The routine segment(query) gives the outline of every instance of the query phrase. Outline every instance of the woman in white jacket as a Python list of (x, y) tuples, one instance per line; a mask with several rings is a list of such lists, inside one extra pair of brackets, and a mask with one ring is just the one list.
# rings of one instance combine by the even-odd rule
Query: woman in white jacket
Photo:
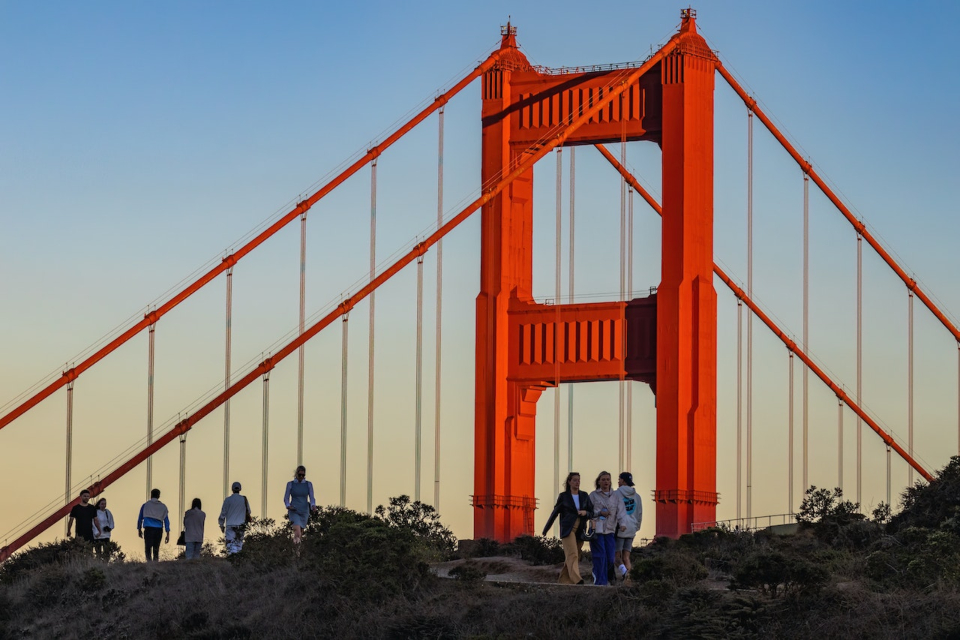
[(113, 515), (107, 508), (107, 499), (101, 498), (96, 502), (97, 512), (97, 522), (99, 526), (99, 532), (95, 535), (94, 544), (94, 550), (97, 557), (109, 561), (111, 553), (111, 533), (115, 525)]
[(618, 482), (619, 486), (617, 492), (623, 503), (626, 516), (626, 527), (617, 533), (616, 544), (616, 555), (615, 562), (621, 578), (625, 578), (632, 566), (630, 556), (634, 539), (642, 523), (642, 504), (638, 495), (634, 488), (634, 481), (630, 472), (623, 472), (619, 475)]

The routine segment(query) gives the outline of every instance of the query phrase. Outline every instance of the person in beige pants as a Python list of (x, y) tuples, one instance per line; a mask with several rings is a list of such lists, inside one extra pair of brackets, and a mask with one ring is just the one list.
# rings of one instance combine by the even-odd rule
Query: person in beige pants
[(583, 544), (581, 536), (588, 520), (588, 514), (592, 513), (593, 506), (587, 493), (580, 491), (580, 473), (570, 472), (564, 482), (564, 491), (559, 494), (554, 508), (541, 534), (545, 536), (558, 516), (560, 520), (560, 538), (563, 546), (565, 558), (559, 577), (560, 584), (584, 584), (579, 569), (580, 552)]

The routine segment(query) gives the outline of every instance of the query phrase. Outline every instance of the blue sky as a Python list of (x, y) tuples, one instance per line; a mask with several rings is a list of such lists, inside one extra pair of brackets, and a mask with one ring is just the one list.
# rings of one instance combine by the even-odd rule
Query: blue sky
[[(0, 135), (0, 405), (68, 361), (280, 211), (348, 157), (366, 147), (422, 101), (431, 99), (498, 46), (500, 25), (510, 16), (523, 49), (532, 62), (556, 67), (640, 59), (675, 31), (684, 2), (629, 3), (600, 12), (579, 3), (284, 3), (46, 4), (1, 2), (0, 7), (0, 77), (4, 109)], [(700, 32), (842, 196), (956, 318), (960, 310), (957, 201), (958, 85), (951, 31), (960, 10), (954, 3), (797, 3), (725, 2), (697, 5)], [(473, 300), (477, 291), (478, 220), (470, 220), (445, 243), (442, 511), (459, 536), (471, 535)], [(408, 269), (378, 295), (375, 501), (412, 490), (414, 272)], [(759, 302), (800, 335), (801, 172), (755, 123), (755, 289)], [(145, 422), (146, 336), (140, 336), (77, 383), (74, 481), (79, 481), (142, 438)], [(854, 385), (855, 239), (850, 228), (815, 189), (811, 189), (811, 349), (850, 389)], [(171, 419), (223, 379), (223, 282), (221, 278), (159, 324), (155, 425)], [(298, 225), (293, 224), (236, 268), (233, 364), (256, 358), (297, 324)], [(363, 170), (311, 212), (308, 227), (308, 315), (333, 303), (367, 272), (370, 171)], [(900, 435), (906, 437), (906, 292), (875, 256), (865, 251), (865, 402)], [(382, 157), (378, 171), (378, 261), (383, 261), (431, 225), (436, 217), (436, 118), (432, 118)], [(0, 497), (1, 535), (63, 492), (64, 395), (62, 391), (0, 434), (0, 477), (9, 482), (41, 472), (29, 489)], [(917, 451), (929, 468), (940, 468), (957, 445), (957, 345), (918, 303), (916, 310)], [(613, 297), (618, 288), (615, 248), (619, 219), (619, 181), (585, 148), (577, 156), (577, 290), (582, 296)], [(755, 339), (755, 514), (785, 511), (786, 354), (757, 324)], [(744, 107), (717, 78), (716, 256), (740, 282), (746, 278), (746, 119)], [(336, 325), (308, 347), (307, 462), (323, 503), (334, 503), (338, 494), (340, 327)], [(479, 96), (473, 85), (450, 104), (446, 114), (445, 210), (473, 194), (479, 183)], [(735, 304), (720, 282), (720, 518), (735, 515)], [(585, 443), (575, 463), (587, 477), (616, 464), (616, 387), (577, 387), (576, 434)], [(350, 322), (349, 505), (365, 505), (366, 307), (358, 307)], [(272, 374), (269, 512), (274, 514), (291, 468), (296, 386), (295, 359)], [(222, 414), (214, 413), (189, 436), (187, 499), (201, 495), (209, 513), (219, 505)], [(535, 293), (550, 297), (553, 287), (555, 158), (537, 166)], [(259, 506), (260, 385), (235, 400), (233, 467), (247, 471), (245, 490)], [(836, 485), (836, 407), (830, 393), (811, 381), (811, 482)], [(634, 387), (634, 468), (643, 490), (652, 489), (653, 413), (650, 390)], [(659, 281), (659, 222), (637, 201), (635, 284), (642, 290)], [(551, 500), (553, 401), (549, 391), (540, 402), (537, 497)], [(425, 355), (424, 498), (432, 497), (433, 338), (428, 324)], [(119, 540), (127, 543), (145, 482), (139, 469), (107, 494), (129, 525)], [(883, 447), (865, 433), (864, 504), (884, 499)], [(659, 151), (651, 144), (630, 146), (629, 163), (659, 193)], [(155, 482), (176, 510), (177, 453), (156, 456)], [(854, 415), (845, 413), (845, 489), (854, 487)], [(428, 255), (426, 317), (432, 322), (433, 257)], [(906, 466), (895, 461), (894, 492), (906, 482)], [(652, 504), (642, 534), (653, 532)]]

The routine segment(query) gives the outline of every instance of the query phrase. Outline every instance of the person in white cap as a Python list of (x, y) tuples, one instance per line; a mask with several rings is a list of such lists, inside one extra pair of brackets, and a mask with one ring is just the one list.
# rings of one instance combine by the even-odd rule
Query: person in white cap
[(247, 498), (240, 494), (241, 486), (240, 482), (232, 482), (232, 494), (224, 500), (220, 516), (218, 520), (221, 530), (225, 536), (225, 544), (228, 555), (237, 553), (242, 549), (244, 533), (247, 523), (252, 520), (251, 510)]
[(623, 472), (619, 474), (617, 492), (624, 504), (626, 515), (625, 521), (626, 527), (617, 532), (615, 561), (620, 578), (624, 579), (632, 566), (630, 556), (635, 535), (639, 530), (642, 520), (642, 504), (638, 495), (634, 488), (633, 478), (631, 472)]

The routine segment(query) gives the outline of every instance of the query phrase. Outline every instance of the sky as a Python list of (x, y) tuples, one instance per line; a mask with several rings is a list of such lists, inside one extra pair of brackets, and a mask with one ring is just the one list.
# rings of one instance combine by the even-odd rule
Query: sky
[[(414, 110), (461, 78), (499, 44), (501, 26), (509, 19), (530, 62), (555, 67), (640, 60), (676, 31), (683, 2), (636, 2), (589, 11), (581, 2), (480, 3), (134, 3), (0, 3), (0, 301), (0, 414), (20, 395), (144, 313), (321, 184), (332, 170), (379, 140)], [(951, 45), (960, 7), (950, 3), (730, 2), (697, 5), (699, 32), (845, 201), (956, 322), (960, 307), (957, 201), (959, 77)], [(474, 216), (444, 242), (440, 512), (458, 537), (472, 537), (474, 299), (478, 290), (479, 218)], [(377, 292), (373, 503), (414, 491), (416, 272), (411, 266)], [(793, 337), (801, 336), (802, 179), (800, 170), (757, 121), (754, 130), (754, 297)], [(147, 336), (144, 332), (80, 378), (74, 390), (73, 493), (109, 469), (146, 434)], [(221, 276), (157, 324), (154, 423), (158, 433), (223, 383), (225, 283)], [(811, 186), (810, 352), (849, 390), (855, 390), (856, 237), (825, 197)], [(300, 225), (293, 223), (236, 266), (233, 289), (233, 372), (243, 373), (298, 326)], [(66, 394), (61, 390), (0, 433), (0, 537), (64, 498)], [(365, 278), (369, 268), (370, 170), (364, 169), (312, 209), (307, 222), (307, 316), (328, 310)], [(881, 260), (864, 247), (864, 405), (903, 442), (907, 440), (907, 291)], [(437, 119), (435, 115), (383, 155), (378, 163), (376, 259), (380, 266), (435, 226), (437, 207)], [(782, 514), (788, 509), (788, 356), (780, 341), (754, 322), (751, 515)], [(915, 451), (928, 471), (942, 467), (958, 448), (957, 343), (917, 300), (915, 307)], [(618, 291), (619, 179), (597, 154), (584, 147), (576, 155), (576, 294), (582, 300), (615, 299)], [(305, 462), (323, 505), (339, 498), (342, 326), (338, 321), (306, 347)], [(718, 76), (716, 92), (715, 256), (737, 282), (746, 281), (746, 109)], [(737, 516), (736, 301), (718, 279), (718, 519)], [(448, 104), (445, 117), (444, 210), (449, 217), (478, 193), (480, 156), (479, 89), (474, 83)], [(362, 511), (366, 504), (368, 306), (362, 302), (348, 322), (347, 505)], [(574, 394), (575, 465), (589, 484), (600, 470), (617, 471), (618, 389), (615, 384), (577, 385)], [(296, 465), (296, 357), (278, 365), (269, 379), (267, 516), (280, 516), (283, 487)], [(242, 482), (256, 514), (260, 514), (264, 385), (256, 382), (231, 402), (231, 477)], [(223, 414), (220, 409), (198, 424), (187, 437), (185, 495), (202, 498), (211, 541), (222, 496)], [(535, 168), (534, 294), (541, 300), (554, 296), (556, 158), (552, 154)], [(838, 414), (835, 396), (811, 376), (809, 483), (838, 485)], [(422, 499), (433, 502), (436, 253), (425, 258)], [(650, 389), (636, 383), (633, 397), (631, 466), (643, 497), (654, 488), (654, 405)], [(147, 479), (142, 465), (104, 493), (118, 522), (116, 538), (132, 558), (142, 553), (133, 530)], [(659, 282), (659, 220), (636, 199), (633, 284), (639, 293)], [(539, 402), (536, 527), (542, 527), (554, 497), (553, 390)], [(886, 460), (883, 443), (864, 427), (862, 503), (869, 509), (886, 498)], [(175, 444), (154, 457), (152, 483), (177, 513), (179, 454)], [(628, 163), (656, 196), (660, 191), (659, 151), (654, 144), (632, 143)], [(843, 487), (852, 498), (856, 485), (856, 417), (843, 410)], [(794, 370), (794, 509), (801, 499), (801, 372)], [(563, 291), (567, 291), (569, 152), (563, 153)], [(893, 459), (891, 482), (895, 497), (909, 481), (906, 463)], [(567, 387), (561, 393), (561, 474), (566, 471)], [(655, 531), (654, 504), (647, 499), (641, 537)], [(746, 455), (740, 489), (746, 514)], [(39, 539), (64, 535), (58, 524)]]

